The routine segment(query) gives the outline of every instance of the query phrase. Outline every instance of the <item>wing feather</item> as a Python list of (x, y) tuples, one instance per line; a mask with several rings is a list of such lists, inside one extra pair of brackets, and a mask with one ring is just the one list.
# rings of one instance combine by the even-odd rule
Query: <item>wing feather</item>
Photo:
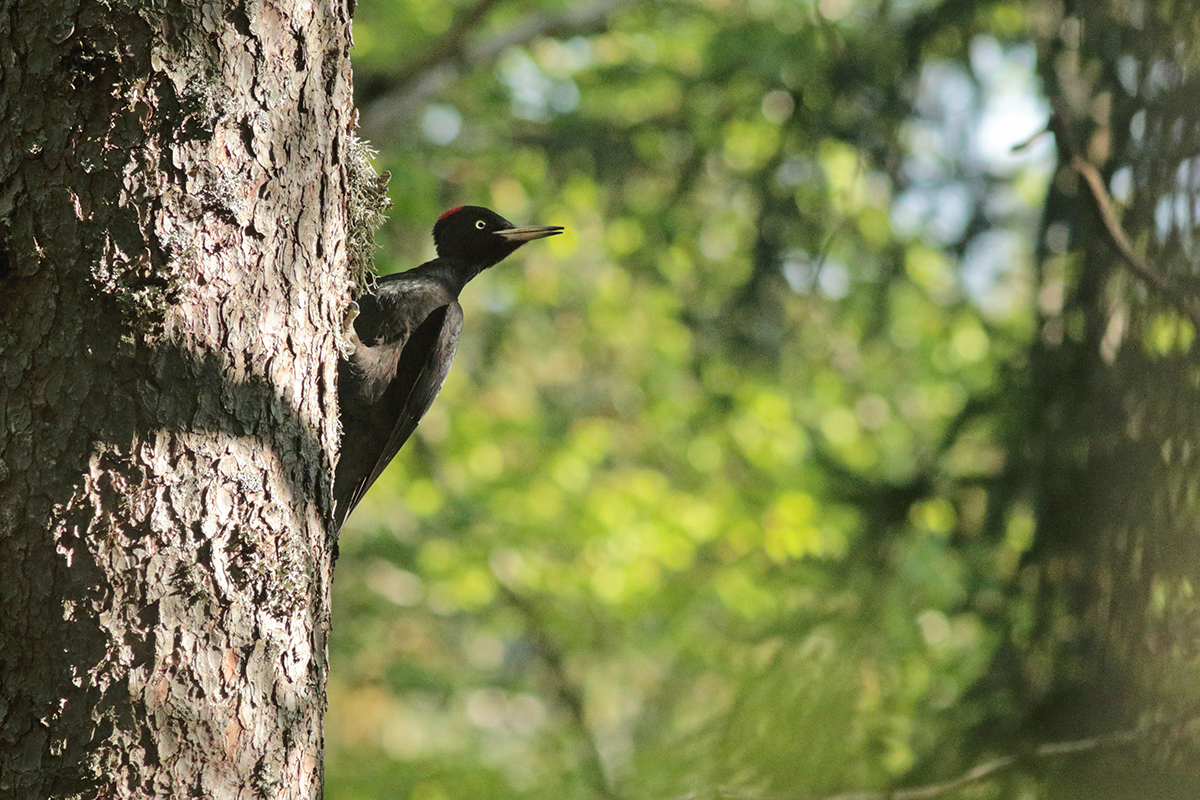
[(401, 351), (395, 376), (381, 398), (359, 409), (350, 408), (350, 401), (343, 404), (344, 415), (343, 450), (339, 462), (335, 491), (336, 500), (335, 517), (338, 528), (410, 437), (438, 394), (447, 376), (455, 353), (462, 324), (462, 310), (457, 301), (437, 308), (412, 332)]

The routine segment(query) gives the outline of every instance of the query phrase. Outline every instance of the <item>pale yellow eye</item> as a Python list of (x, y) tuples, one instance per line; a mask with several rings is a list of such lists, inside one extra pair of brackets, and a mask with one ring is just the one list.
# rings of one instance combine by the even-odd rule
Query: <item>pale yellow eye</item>
[(485, 228), (486, 224), (484, 220), (480, 220), (476, 222), (476, 227), (481, 230)]

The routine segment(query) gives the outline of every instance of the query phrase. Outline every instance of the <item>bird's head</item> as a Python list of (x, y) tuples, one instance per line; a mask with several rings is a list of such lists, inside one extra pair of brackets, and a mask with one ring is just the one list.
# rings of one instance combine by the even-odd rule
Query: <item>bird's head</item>
[(489, 209), (477, 206), (460, 206), (447, 211), (439, 217), (433, 229), (433, 237), (438, 256), (466, 262), (481, 270), (494, 265), (509, 255), (526, 242), (562, 233), (563, 228), (558, 226), (516, 226)]

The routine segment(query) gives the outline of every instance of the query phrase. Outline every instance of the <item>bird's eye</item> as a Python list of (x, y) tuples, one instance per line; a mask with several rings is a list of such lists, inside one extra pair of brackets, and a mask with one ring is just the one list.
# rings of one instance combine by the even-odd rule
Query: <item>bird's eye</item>
[(478, 220), (476, 223), (476, 228), (481, 230), (485, 228), (486, 224), (484, 220)]

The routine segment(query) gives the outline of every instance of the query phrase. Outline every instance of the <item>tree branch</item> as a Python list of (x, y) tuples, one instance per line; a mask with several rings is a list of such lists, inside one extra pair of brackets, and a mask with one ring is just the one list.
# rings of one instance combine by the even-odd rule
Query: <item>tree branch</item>
[(1024, 149), (1045, 133), (1054, 133), (1061, 154), (1068, 165), (1083, 179), (1101, 222), (1107, 231), (1110, 240), (1129, 268), (1143, 283), (1163, 300), (1186, 316), (1200, 332), (1200, 301), (1188, 295), (1149, 263), (1133, 246), (1122, 224), (1102, 176), (1097, 168), (1078, 153), (1060, 113), (1054, 113), (1046, 128), (1013, 147), (1014, 152)]
[(531, 601), (501, 582), (499, 586), (500, 595), (524, 618), (535, 645), (535, 651), (540, 658), (547, 672), (550, 693), (566, 711), (583, 744), (582, 767), (589, 779), (597, 796), (604, 798), (617, 798), (609, 783), (597, 743), (587, 722), (582, 691), (568, 677), (562, 650), (546, 629), (545, 622)]
[(936, 5), (914, 15), (901, 36), (906, 52), (907, 73), (914, 73), (921, 62), (923, 48), (939, 33), (953, 26), (961, 26), (976, 15), (982, 9), (995, 4), (995, 0), (943, 0)]
[(380, 95), (362, 110), (362, 126), (368, 138), (378, 142), (390, 138), (399, 124), (412, 115), (421, 103), (449, 86), (464, 73), (495, 60), (504, 50), (547, 36), (570, 36), (596, 32), (607, 28), (609, 14), (647, 0), (597, 0), (579, 3), (558, 14), (531, 12), (521, 17), (501, 33), (472, 42), (472, 35), (484, 16), (502, 0), (477, 0), (476, 4), (456, 18), (450, 30), (404, 66), (387, 84)]
[(422, 73), (445, 61), (454, 60), (463, 52), (468, 37), (482, 21), (491, 10), (504, 0), (477, 0), (473, 5), (456, 16), (448, 30), (417, 55), (405, 63), (392, 79), (394, 86), (402, 88), (408, 86)]
[(1200, 308), (1194, 298), (1188, 296), (1166, 277), (1149, 264), (1133, 247), (1121, 223), (1102, 177), (1096, 167), (1075, 152), (1069, 152), (1071, 168), (1079, 174), (1087, 185), (1099, 216), (1109, 235), (1110, 239), (1132, 272), (1163, 299), (1189, 318), (1195, 328), (1200, 332)]
[[(961, 775), (943, 782), (895, 790), (855, 791), (826, 796), (820, 800), (932, 800), (994, 777), (1020, 764), (1027, 764), (1104, 749), (1129, 746), (1167, 728), (1196, 722), (1200, 720), (1194, 709), (1187, 713), (1138, 729), (1115, 732), (1082, 739), (1042, 744), (1026, 755), (1001, 757), (973, 767)], [(764, 794), (730, 788), (717, 790), (715, 796), (729, 800), (792, 800), (789, 796), (778, 794)]]
[(596, 32), (607, 27), (608, 17), (611, 13), (648, 0), (597, 0), (590, 3), (580, 3), (559, 14), (553, 15), (537, 12), (526, 14), (503, 33), (481, 42), (477, 47), (469, 48), (465, 53), (468, 66), (491, 61), (507, 48), (526, 43), (545, 36), (562, 36)]
[[(903, 789), (867, 792), (851, 792), (828, 796), (822, 800), (931, 800), (991, 778), (1012, 768), (1019, 763), (1029, 763), (1104, 749), (1128, 746), (1165, 727), (1180, 723), (1179, 718), (1142, 728), (1105, 734), (1083, 739), (1041, 744), (1029, 756), (1005, 756), (976, 766), (959, 776), (944, 782)], [(1193, 721), (1196, 717), (1189, 717), (1186, 721)]]

